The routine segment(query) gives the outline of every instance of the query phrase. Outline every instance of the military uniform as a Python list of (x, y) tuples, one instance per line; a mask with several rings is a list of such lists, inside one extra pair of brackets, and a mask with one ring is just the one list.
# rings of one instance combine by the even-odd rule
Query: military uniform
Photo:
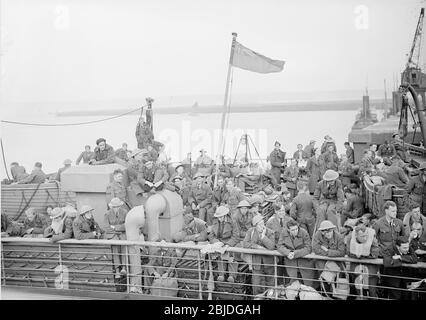
[(306, 168), (307, 173), (309, 178), (308, 183), (309, 192), (312, 194), (314, 193), (317, 185), (321, 178), (325, 172), (325, 164), (322, 155), (317, 158), (314, 156), (309, 159), (308, 160)]
[(375, 230), (377, 239), (379, 243), (380, 249), (380, 256), (384, 256), (388, 250), (392, 250), (398, 237), (406, 235), (405, 234), (402, 220), (396, 218), (390, 223), (387, 221), (386, 216), (383, 216), (374, 223), (373, 228)]
[[(125, 221), (128, 211), (123, 206), (119, 208), (117, 215), (112, 209), (108, 210), (104, 216), (104, 224), (108, 227), (106, 227), (104, 235), (105, 239), (126, 240), (125, 225)], [(111, 246), (113, 262), (116, 269), (120, 266), (124, 266), (124, 257), (121, 256), (125, 251), (124, 247), (120, 246), (113, 245)], [(110, 227), (114, 225), (114, 228)]]
[[(262, 255), (256, 255), (252, 255), (252, 276), (253, 294), (255, 295), (263, 293), (267, 287), (267, 289), (274, 287), (274, 256)], [(255, 227), (251, 227), (247, 232), (243, 241), (243, 247), (245, 248), (260, 249), (259, 245), (265, 249), (272, 250), (275, 248), (274, 231), (267, 228), (263, 239)]]
[(34, 218), (31, 222), (28, 218), (25, 218), (24, 223), (24, 231), (25, 231), (30, 228), (33, 228), (32, 234), (37, 235), (35, 234), (39, 234), (43, 235), (44, 234), (44, 230), (50, 225), (50, 221), (47, 215), (46, 214), (36, 213)]
[(338, 171), (339, 161), (339, 159), (336, 153), (336, 152), (325, 151), (327, 152), (323, 153), (323, 157), (325, 165), (325, 169), (327, 170), (331, 169), (330, 170)]
[(94, 154), (94, 152), (92, 151), (83, 151), (79, 156), (76, 161), (76, 165), (79, 165), (80, 161), (83, 160), (83, 163), (87, 164), (93, 158)]
[(44, 183), (46, 179), (46, 175), (45, 174), (42, 170), (37, 168), (32, 171), (30, 175), (21, 180), (16, 183), (21, 184), (30, 184), (34, 183), (35, 184), (39, 184)]
[(273, 180), (272, 182), (275, 186), (280, 184), (280, 179), (281, 173), (282, 163), (285, 162), (285, 157), (286, 153), (281, 150), (277, 150), (275, 149), (271, 152), (269, 160), (271, 165), (271, 173)]
[(237, 210), (237, 205), (243, 200), (247, 200), (243, 193), (239, 190), (235, 188), (231, 191), (228, 190), (224, 193), (223, 198), (223, 203), (227, 205), (228, 205), (229, 208), (231, 213), (235, 212), (236, 208)]
[(73, 221), (76, 219), (71, 217), (66, 217), (63, 225), (62, 232), (58, 234), (53, 234), (51, 238), (51, 239), (52, 242), (56, 242), (62, 240), (69, 239), (73, 238)]
[(419, 175), (414, 177), (409, 181), (407, 186), (406, 189), (409, 194), (409, 198), (411, 202), (420, 205), (421, 211), (424, 216), (426, 216), (426, 182), (424, 178), (421, 173)]
[(95, 221), (96, 220), (92, 219), (89, 220), (82, 216), (84, 215), (81, 215), (74, 219), (73, 224), (73, 231), (75, 239), (79, 240), (90, 239), (94, 239), (96, 238), (93, 232), (96, 231), (100, 233), (103, 233), (103, 231)]
[(24, 167), (19, 165), (17, 166), (12, 166), (10, 170), (14, 182), (17, 182), (27, 177), (28, 177), (28, 175)]
[(150, 170), (147, 166), (142, 166), (137, 176), (137, 182), (133, 181), (132, 186), (137, 194), (142, 191), (149, 192), (152, 188), (144, 183), (148, 181), (154, 184), (160, 181), (164, 182), (156, 190), (161, 190), (164, 186), (164, 184), (168, 179), (168, 174), (166, 170), (162, 168), (158, 167), (154, 165)]
[(191, 189), (189, 194), (188, 201), (189, 204), (192, 205), (192, 203), (199, 206), (199, 218), (206, 222), (211, 221), (211, 217), (214, 212), (212, 209), (212, 189), (206, 184), (204, 183), (199, 186), (195, 184)]
[(125, 161), (128, 161), (129, 159), (128, 155), (128, 151), (123, 149), (124, 148), (120, 148), (115, 151), (115, 156)]
[(343, 191), (342, 184), (340, 180), (334, 180), (334, 184), (328, 185), (327, 181), (323, 180), (318, 183), (314, 196), (319, 202), (319, 206), (317, 212), (317, 219), (316, 224), (318, 225), (324, 220), (328, 220), (332, 222), (336, 227), (341, 227), (341, 222), (337, 213), (342, 211), (344, 196)]
[(124, 184), (116, 181), (113, 181), (107, 186), (106, 191), (106, 200), (108, 204), (112, 199), (117, 197), (118, 198), (127, 204), (128, 200), (127, 193), (127, 189)]
[(137, 140), (138, 146), (138, 148), (141, 149), (147, 148), (148, 145), (151, 145), (154, 138), (153, 132), (148, 124), (141, 121), (139, 121), (136, 127), (136, 130), (135, 135)]
[(246, 214), (243, 215), (239, 209), (237, 209), (233, 215), (232, 217), (238, 230), (239, 238), (240, 241), (244, 240), (245, 237), (247, 232), (252, 226), (252, 221), (254, 214), (249, 209)]
[[(332, 257), (344, 257), (346, 253), (346, 246), (344, 241), (344, 237), (335, 230), (333, 230), (333, 235), (331, 239), (327, 239), (321, 232), (322, 231), (317, 231), (314, 236), (312, 242), (312, 249), (315, 254), (323, 256)], [(318, 270), (323, 270), (325, 265), (326, 261), (322, 260), (316, 260), (315, 265)], [(329, 250), (327, 251), (323, 250), (320, 246), (324, 246)]]
[(275, 238), (275, 244), (277, 244), (279, 240), (281, 232), (282, 232), (284, 228), (287, 228), (287, 222), (288, 222), (294, 219), (289, 216), (285, 215), (283, 218), (279, 218), (275, 213), (273, 216), (269, 218), (266, 224), (266, 227), (270, 229), (274, 232)]
[[(284, 171), (284, 181), (286, 181), (286, 183), (285, 184), (292, 197), (295, 197), (296, 193), (296, 185), (299, 174), (299, 168), (296, 166), (288, 166)], [(293, 179), (297, 179), (294, 182)]]
[(387, 144), (383, 144), (378, 147), (377, 155), (380, 157), (386, 157), (390, 158), (396, 155), (396, 151), (394, 146), (391, 144), (385, 145)]
[(97, 161), (93, 164), (97, 165), (108, 164), (114, 163), (115, 159), (114, 149), (110, 145), (106, 144), (104, 150), (100, 150), (99, 146), (95, 146), (94, 153), (91, 159)]
[[(199, 242), (208, 240), (207, 239), (207, 231), (206, 222), (198, 218), (194, 217), (194, 220), (189, 223), (188, 226), (186, 223), (183, 227), (182, 230), (173, 235), (173, 239), (175, 242), (190, 241)], [(199, 236), (194, 236), (199, 233)]]
[(345, 153), (349, 163), (352, 164), (356, 163), (355, 162), (354, 157), (354, 152), (353, 148), (349, 146), (346, 150)]
[(314, 213), (314, 207), (313, 198), (311, 195), (304, 193), (300, 193), (293, 199), (290, 211), (290, 215), (293, 219), (299, 223), (300, 227), (304, 228), (309, 234), (311, 238), (313, 235), (315, 224), (316, 219)]

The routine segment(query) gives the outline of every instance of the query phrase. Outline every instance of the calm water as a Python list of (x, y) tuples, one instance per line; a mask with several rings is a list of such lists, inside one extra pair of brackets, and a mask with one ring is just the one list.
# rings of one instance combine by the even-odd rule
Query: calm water
[[(104, 137), (115, 149), (121, 147), (121, 143), (127, 142), (130, 150), (136, 147), (135, 128), (139, 116), (134, 115), (94, 124), (87, 125), (60, 127), (45, 127), (21, 126), (6, 124), (2, 124), (2, 136), (7, 164), (16, 160), (30, 171), (36, 161), (42, 161), (44, 172), (49, 173), (55, 171), (61, 166), (64, 159), (69, 158), (74, 162), (87, 143), (94, 147), (97, 138)], [(321, 143), (325, 135), (330, 134), (337, 142), (338, 154), (344, 152), (343, 143), (347, 140), (348, 134), (354, 122), (357, 111), (320, 111), (310, 112), (250, 113), (230, 114), (229, 131), (227, 138), (225, 155), (233, 158), (241, 136), (245, 131), (251, 136), (260, 154), (264, 158), (271, 152), (275, 140), (281, 141), (283, 150), (292, 155), (298, 143), (305, 145), (312, 139), (317, 139), (317, 145)], [(154, 131), (156, 139), (166, 144), (166, 152), (171, 156), (173, 161), (179, 161), (183, 159), (188, 151), (193, 150), (193, 158), (198, 155), (198, 151), (202, 146), (206, 149), (209, 155), (215, 155), (219, 137), (221, 114), (212, 114), (186, 115), (156, 115), (154, 119)], [(17, 119), (12, 120), (40, 123), (72, 123), (96, 120), (104, 117), (56, 117), (52, 115)], [(1, 178), (5, 177), (5, 171), (2, 163), (1, 168)], [(256, 154), (252, 149), (252, 155)]]

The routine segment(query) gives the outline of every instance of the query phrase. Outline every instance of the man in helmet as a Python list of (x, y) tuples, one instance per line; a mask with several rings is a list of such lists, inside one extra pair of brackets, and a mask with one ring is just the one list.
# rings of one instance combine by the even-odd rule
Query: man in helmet
[(73, 222), (73, 229), (74, 235), (76, 240), (91, 239), (100, 239), (104, 231), (101, 229), (94, 219), (93, 214), (94, 209), (88, 205), (83, 205), (80, 210), (79, 215)]

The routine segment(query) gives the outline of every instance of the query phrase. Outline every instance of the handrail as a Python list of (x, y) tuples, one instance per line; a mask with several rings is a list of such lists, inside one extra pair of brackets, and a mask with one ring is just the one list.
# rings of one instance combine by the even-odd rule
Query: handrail
[[(145, 242), (139, 241), (117, 240), (94, 240), (96, 239), (84, 240), (68, 239), (57, 242), (57, 244), (93, 245), (105, 245), (138, 246), (161, 247), (184, 249), (200, 250), (206, 245), (198, 244), (200, 245), (195, 245), (184, 243), (164, 243), (147, 241)], [(344, 262), (351, 262), (361, 264), (383, 265), (383, 259), (378, 258), (376, 259), (358, 259), (347, 257), (333, 257), (323, 256), (312, 253), (300, 258), (303, 259), (330, 260)], [(260, 255), (277, 256), (279, 257), (284, 256), (276, 250), (254, 249), (235, 247), (227, 247), (226, 252), (242, 253)], [(8, 237), (6, 238), (1, 238), (1, 242), (10, 243), (16, 242), (19, 243), (41, 243), (52, 244), (48, 239), (38, 238), (30, 238)], [(419, 262), (415, 264), (403, 264), (403, 266), (414, 268), (426, 268), (426, 262)]]

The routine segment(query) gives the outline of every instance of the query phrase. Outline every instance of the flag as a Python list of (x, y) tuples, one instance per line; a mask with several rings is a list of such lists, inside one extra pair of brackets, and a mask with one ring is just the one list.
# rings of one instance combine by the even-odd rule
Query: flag
[(285, 61), (279, 60), (274, 60), (264, 56), (246, 47), (235, 41), (234, 53), (231, 64), (236, 67), (250, 71), (262, 73), (282, 72)]

